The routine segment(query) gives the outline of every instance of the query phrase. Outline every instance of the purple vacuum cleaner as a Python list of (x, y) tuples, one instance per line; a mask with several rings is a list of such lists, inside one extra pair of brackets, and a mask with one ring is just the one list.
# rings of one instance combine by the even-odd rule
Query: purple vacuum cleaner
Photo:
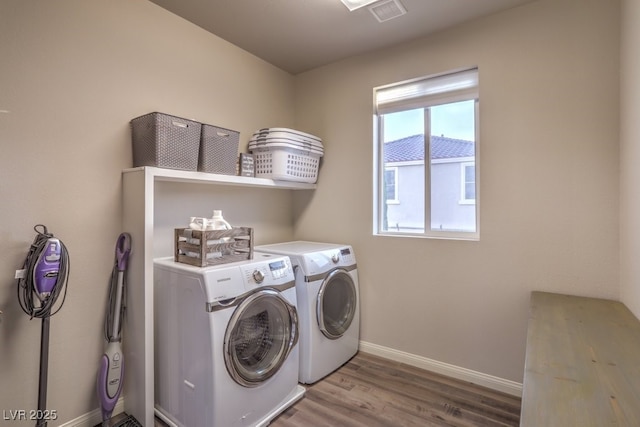
[(17, 287), (19, 300), (22, 310), (32, 318), (42, 318), (38, 405), (36, 427), (46, 426), (49, 418), (53, 419), (52, 412), (46, 410), (50, 318), (60, 310), (65, 301), (69, 269), (69, 262), (68, 251), (62, 242), (49, 233), (46, 226), (39, 224), (34, 227), (37, 235), (30, 248), (22, 268)]
[(121, 344), (121, 329), (125, 307), (123, 302), (124, 296), (125, 278), (131, 246), (131, 236), (127, 233), (121, 233), (117, 241), (115, 255), (115, 264), (112, 271), (109, 295), (109, 302), (105, 326), (105, 337), (107, 345), (102, 357), (97, 382), (97, 392), (101, 407), (103, 422), (103, 426), (109, 426), (109, 421), (122, 390), (124, 370), (124, 359)]

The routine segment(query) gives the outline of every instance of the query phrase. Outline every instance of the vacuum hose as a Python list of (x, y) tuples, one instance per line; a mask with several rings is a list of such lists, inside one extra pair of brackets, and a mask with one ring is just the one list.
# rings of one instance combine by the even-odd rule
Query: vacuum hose
[[(18, 281), (17, 291), (20, 305), (24, 312), (32, 318), (49, 318), (60, 310), (66, 297), (67, 285), (70, 267), (68, 251), (63, 242), (55, 238), (53, 234), (49, 233), (46, 226), (39, 224), (33, 227), (37, 234), (30, 248), (23, 265), (24, 274)], [(60, 304), (54, 309), (60, 296), (63, 296)]]

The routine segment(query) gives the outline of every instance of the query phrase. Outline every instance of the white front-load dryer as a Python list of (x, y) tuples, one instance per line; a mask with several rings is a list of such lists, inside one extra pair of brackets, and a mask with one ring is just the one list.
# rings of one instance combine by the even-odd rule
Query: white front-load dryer
[(306, 384), (312, 384), (334, 371), (348, 361), (357, 353), (359, 346), (360, 310), (357, 264), (353, 248), (348, 245), (301, 241), (258, 246), (254, 249), (256, 253), (268, 253), (288, 256), (294, 265), (300, 328), (300, 359), (299, 382)]
[(172, 258), (154, 259), (154, 300), (155, 406), (157, 415), (172, 426), (199, 427), (264, 426), (304, 395), (305, 389), (298, 385), (299, 355), (299, 329), (294, 274), (289, 257), (270, 257), (257, 254), (253, 260), (200, 268), (176, 262)]

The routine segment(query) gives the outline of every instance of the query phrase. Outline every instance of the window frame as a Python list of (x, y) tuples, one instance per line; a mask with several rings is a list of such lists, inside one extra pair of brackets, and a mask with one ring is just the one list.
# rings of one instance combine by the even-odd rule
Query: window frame
[[(477, 81), (474, 91), (452, 91), (450, 95), (440, 92), (435, 97), (417, 100), (410, 100), (405, 103), (394, 101), (390, 111), (379, 112), (377, 101), (378, 91), (390, 88), (399, 88), (404, 85), (421, 84), (430, 80), (453, 75), (459, 72), (475, 71), (477, 80), (479, 73), (477, 68), (470, 68), (406, 81), (378, 87), (373, 89), (374, 110), (373, 114), (374, 158), (373, 232), (374, 236), (412, 237), (480, 241), (480, 175), (479, 106), (479, 91)], [(475, 206), (475, 231), (449, 231), (432, 229), (431, 220), (431, 169), (430, 138), (425, 138), (424, 181), (424, 229), (423, 233), (404, 232), (385, 230), (383, 222), (386, 215), (386, 207), (384, 191), (384, 173), (380, 172), (387, 169), (383, 156), (384, 114), (421, 108), (425, 110), (425, 135), (430, 135), (430, 107), (458, 102), (474, 100), (474, 125), (475, 129), (474, 156), (472, 162), (464, 161), (461, 170), (464, 175), (465, 165), (473, 164), (475, 168), (475, 200), (466, 200), (464, 190), (466, 178), (463, 174), (461, 182), (462, 189), (460, 204)], [(398, 198), (397, 189), (398, 182), (396, 174), (396, 199)]]

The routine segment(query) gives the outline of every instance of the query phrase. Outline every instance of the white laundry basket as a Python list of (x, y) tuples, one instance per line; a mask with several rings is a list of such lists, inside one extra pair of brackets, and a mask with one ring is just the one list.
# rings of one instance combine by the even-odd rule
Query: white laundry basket
[(317, 180), (319, 165), (322, 154), (313, 150), (304, 150), (292, 147), (285, 144), (276, 144), (279, 146), (254, 147), (252, 151), (254, 155), (255, 163), (255, 176), (277, 180), (293, 181), (307, 183), (315, 183)]

